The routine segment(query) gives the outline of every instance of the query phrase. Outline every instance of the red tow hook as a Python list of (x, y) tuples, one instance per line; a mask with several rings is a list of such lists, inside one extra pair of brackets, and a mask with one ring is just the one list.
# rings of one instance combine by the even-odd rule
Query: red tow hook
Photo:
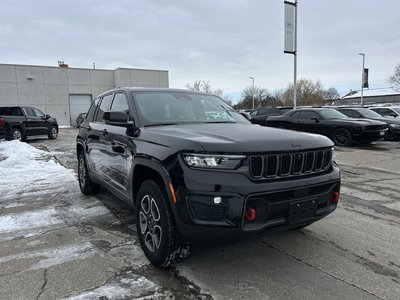
[(334, 191), (331, 193), (330, 202), (334, 203), (338, 203), (340, 195), (339, 192)]
[(254, 208), (247, 208), (245, 215), (245, 219), (246, 221), (253, 222), (256, 218), (256, 209)]

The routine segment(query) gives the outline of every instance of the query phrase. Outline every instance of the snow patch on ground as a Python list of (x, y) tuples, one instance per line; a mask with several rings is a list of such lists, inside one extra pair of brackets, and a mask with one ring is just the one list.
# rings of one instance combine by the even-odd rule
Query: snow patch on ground
[(162, 292), (160, 286), (142, 276), (132, 274), (130, 278), (117, 278), (93, 290), (88, 291), (63, 299), (74, 300), (105, 299), (113, 300), (132, 299), (173, 299), (173, 295), (170, 291)]
[(58, 217), (54, 208), (50, 208), (46, 209), (39, 210), (20, 213), (10, 214), (5, 215), (0, 217), (0, 234), (5, 233), (15, 232), (28, 229), (33, 229), (41, 227), (46, 227), (61, 224), (64, 222)]
[(30, 259), (35, 258), (40, 259), (37, 263), (33, 264), (30, 269), (36, 270), (50, 267), (72, 261), (85, 259), (96, 254), (97, 252), (93, 244), (89, 242), (86, 242), (81, 244), (69, 245), (62, 247), (54, 248), (50, 248), (45, 250), (25, 252), (0, 258), (0, 263), (21, 259)]
[(68, 182), (76, 181), (77, 179), (75, 172), (65, 168), (51, 159), (51, 154), (33, 147), (28, 144), (14, 140), (0, 143), (0, 196), (0, 202), (15, 197), (16, 193), (23, 193), (57, 185)]

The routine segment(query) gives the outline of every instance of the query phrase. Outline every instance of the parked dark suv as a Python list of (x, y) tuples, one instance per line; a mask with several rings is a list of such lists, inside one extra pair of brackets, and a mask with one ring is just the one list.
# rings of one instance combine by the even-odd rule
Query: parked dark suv
[(58, 135), (59, 127), (56, 119), (34, 107), (20, 106), (2, 106), (0, 109), (0, 139), (4, 138), (8, 140), (18, 140), (25, 141), (28, 137), (40, 135), (47, 135), (49, 139), (56, 139)]
[(122, 88), (109, 91), (96, 98), (80, 128), (77, 139), (78, 174), (81, 191), (85, 194), (91, 194), (99, 191), (101, 185), (135, 208), (138, 236), (145, 255), (153, 264), (164, 267), (187, 256), (189, 252), (189, 242), (219, 242), (256, 236), (272, 230), (287, 230), (306, 226), (324, 217), (335, 210), (339, 199), (340, 183), (340, 170), (332, 158), (332, 141), (322, 136), (253, 125), (218, 97), (207, 94), (184, 90)]

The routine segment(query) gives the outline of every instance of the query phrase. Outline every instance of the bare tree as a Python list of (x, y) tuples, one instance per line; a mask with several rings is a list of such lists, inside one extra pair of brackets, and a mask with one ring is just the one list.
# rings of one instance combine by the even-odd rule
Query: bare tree
[(255, 86), (254, 85), (254, 89), (252, 86), (247, 86), (242, 92), (242, 101), (245, 106), (248, 106), (243, 108), (252, 108), (253, 95), (254, 97), (254, 103), (255, 101), (254, 107), (256, 108), (262, 106), (262, 100), (269, 95), (268, 91), (266, 89)]
[(400, 87), (400, 62), (399, 64), (395, 66), (395, 70), (393, 75), (389, 77), (388, 81), (392, 84), (397, 87)]
[[(327, 99), (335, 99), (339, 97), (338, 91), (334, 88), (329, 88), (328, 90), (324, 90), (323, 86), (319, 80), (315, 81), (306, 79), (300, 79), (297, 83), (296, 91), (297, 95), (297, 103), (299, 106), (320, 105), (324, 105)], [(283, 91), (282, 99), (284, 104), (289, 106), (293, 105), (293, 84), (289, 84), (287, 88)]]
[(326, 100), (335, 100), (340, 98), (340, 94), (338, 92), (336, 88), (332, 87), (330, 88), (329, 88), (323, 92), (324, 98)]
[(231, 105), (232, 101), (227, 95), (225, 96), (222, 89), (216, 89), (214, 90), (212, 89), (210, 83), (209, 85), (209, 81), (199, 80), (194, 82), (193, 86), (189, 84), (185, 84), (186, 89), (194, 91), (198, 91), (218, 96), (219, 97), (229, 104)]

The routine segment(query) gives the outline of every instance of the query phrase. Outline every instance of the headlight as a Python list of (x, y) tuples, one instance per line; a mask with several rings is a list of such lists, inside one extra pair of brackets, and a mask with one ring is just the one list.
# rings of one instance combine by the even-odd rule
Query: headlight
[(201, 168), (226, 169), (235, 169), (240, 166), (241, 161), (247, 157), (240, 155), (221, 155), (207, 154), (187, 153), (183, 153), (182, 156), (184, 161), (186, 165), (190, 167)]
[(400, 129), (400, 124), (389, 123), (389, 125), (388, 123), (389, 127), (397, 129)]

